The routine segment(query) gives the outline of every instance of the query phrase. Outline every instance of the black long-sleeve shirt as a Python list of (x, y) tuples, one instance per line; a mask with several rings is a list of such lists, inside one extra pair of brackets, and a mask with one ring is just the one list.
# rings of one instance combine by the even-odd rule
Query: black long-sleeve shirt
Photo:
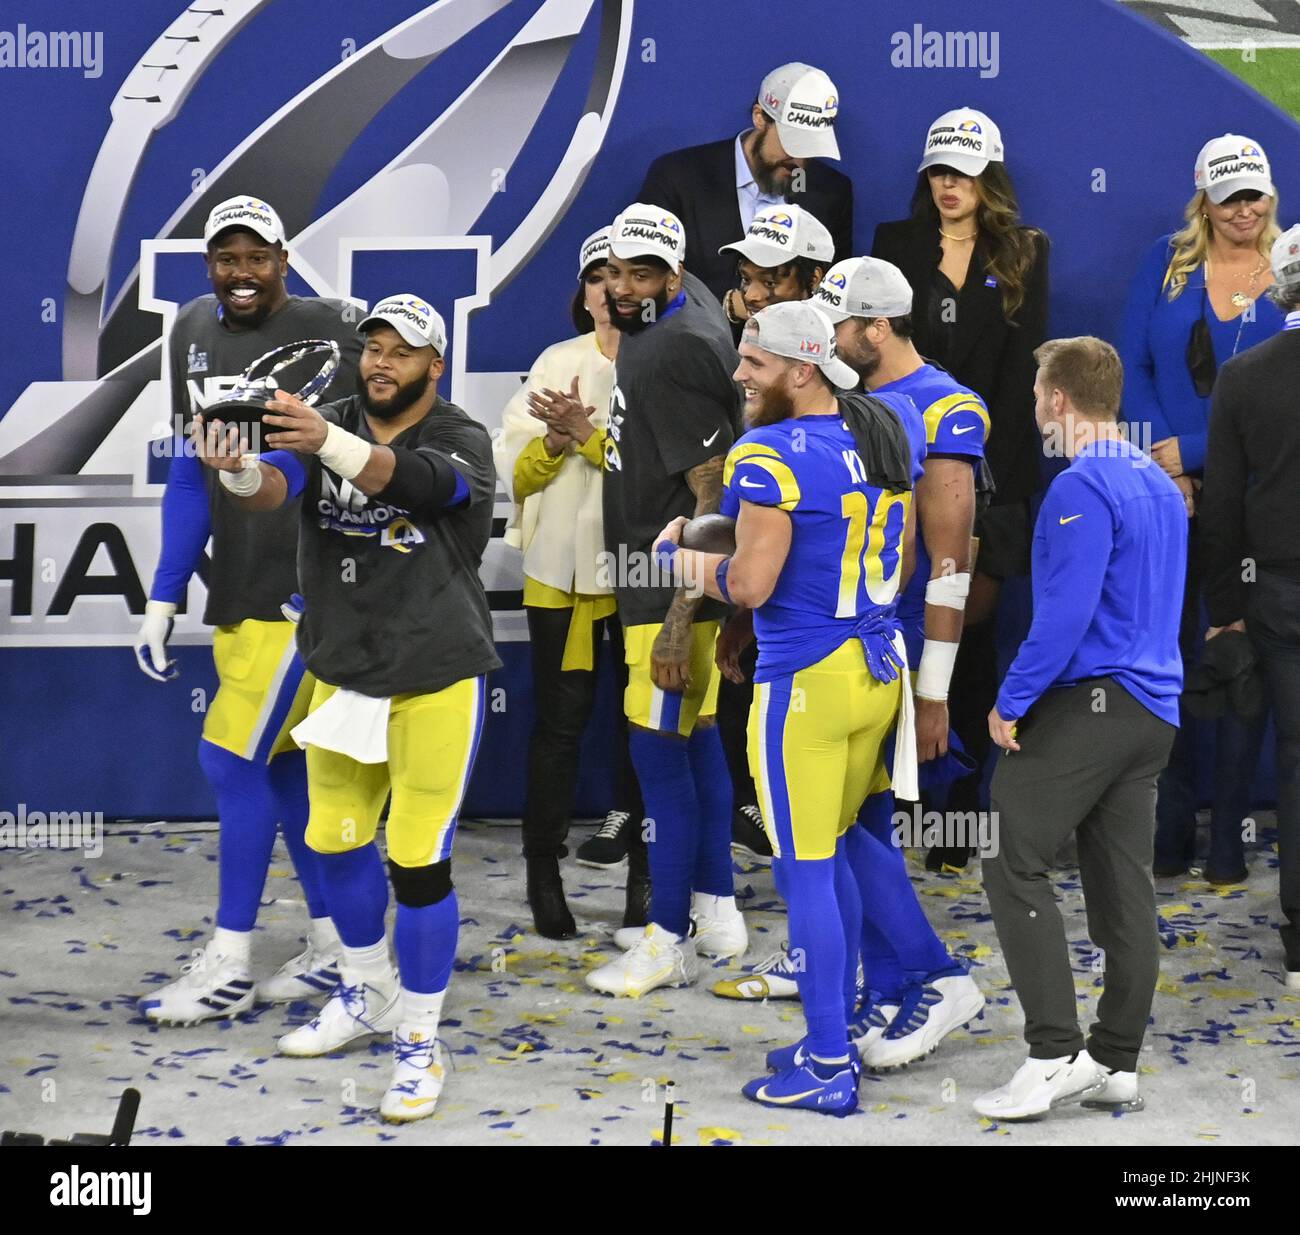
[(1212, 400), (1203, 489), (1198, 514), (1208, 612), (1211, 625), (1224, 626), (1245, 616), (1247, 587), (1258, 569), (1300, 580), (1300, 311), (1288, 315), (1286, 330), (1226, 362), (1219, 371)]

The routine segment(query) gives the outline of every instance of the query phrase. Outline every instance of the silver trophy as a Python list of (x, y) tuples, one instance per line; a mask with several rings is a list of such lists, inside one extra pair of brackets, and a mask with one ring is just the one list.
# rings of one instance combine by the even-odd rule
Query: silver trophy
[(331, 339), (311, 339), (280, 346), (266, 353), (251, 363), (229, 391), (224, 393), (219, 400), (203, 409), (204, 421), (209, 424), (218, 419), (228, 426), (238, 424), (241, 435), (254, 453), (261, 451), (262, 421), (266, 403), (281, 389), (293, 392), (296, 399), (313, 406), (337, 375), (341, 359), (340, 346)]

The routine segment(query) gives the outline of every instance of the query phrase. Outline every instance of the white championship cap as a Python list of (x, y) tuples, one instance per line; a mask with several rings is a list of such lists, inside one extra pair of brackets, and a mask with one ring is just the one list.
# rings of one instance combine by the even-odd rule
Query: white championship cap
[(791, 158), (824, 157), (839, 160), (840, 153), (833, 126), (838, 110), (838, 89), (826, 73), (801, 62), (792, 62), (775, 69), (764, 78), (760, 88), (759, 105), (765, 113), (775, 121), (781, 145)]
[(744, 239), (722, 247), (719, 252), (733, 251), (746, 258), (758, 267), (767, 268), (783, 265), (796, 257), (807, 257), (826, 265), (834, 259), (834, 243), (829, 231), (810, 213), (797, 205), (782, 204), (763, 208), (755, 216)]
[(868, 256), (851, 258), (836, 264), (828, 271), (810, 301), (834, 323), (853, 317), (874, 318), (889, 318), (903, 316), (911, 312), (913, 299), (912, 289), (900, 270), (891, 263)]
[(1271, 267), (1274, 278), (1280, 287), (1289, 287), (1300, 285), (1300, 223), (1281, 234), (1275, 241), (1271, 249)]
[(588, 267), (594, 263), (607, 261), (610, 250), (609, 240), (611, 231), (611, 227), (603, 227), (585, 239), (581, 245), (578, 272), (578, 277), (581, 278)]
[(1271, 197), (1276, 196), (1268, 160), (1261, 148), (1249, 138), (1234, 134), (1225, 134), (1206, 143), (1198, 154), (1194, 177), (1195, 190), (1205, 190), (1212, 203), (1221, 204), (1227, 197), (1244, 190), (1255, 191)]
[(609, 250), (613, 256), (625, 260), (648, 255), (660, 257), (675, 271), (681, 268), (685, 250), (685, 231), (677, 217), (662, 207), (645, 203), (633, 203), (617, 216), (610, 229)]
[(285, 238), (281, 220), (272, 207), (260, 199), (247, 196), (237, 196), (226, 200), (214, 207), (209, 214), (204, 229), (203, 238), (206, 244), (224, 230), (234, 227), (250, 230), (269, 243), (284, 243)]
[(960, 108), (945, 113), (933, 122), (928, 131), (922, 160), (918, 167), (918, 172), (937, 164), (949, 166), (965, 175), (973, 177), (982, 173), (990, 162), (1004, 162), (1004, 150), (1000, 131), (995, 123), (984, 113), (970, 108)]
[(432, 346), (441, 358), (446, 346), (446, 332), (443, 317), (426, 301), (411, 293), (403, 293), (382, 299), (356, 329), (363, 334), (374, 325), (385, 324), (391, 326), (410, 345), (417, 348)]
[(828, 317), (810, 301), (788, 301), (766, 307), (747, 320), (741, 341), (782, 357), (813, 364), (818, 367), (833, 385), (841, 389), (852, 390), (859, 384), (859, 377), (853, 369), (838, 358), (834, 326)]

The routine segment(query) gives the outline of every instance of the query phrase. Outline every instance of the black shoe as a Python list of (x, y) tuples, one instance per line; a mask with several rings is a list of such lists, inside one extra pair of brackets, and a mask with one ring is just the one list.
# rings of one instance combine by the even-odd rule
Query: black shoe
[(1189, 866), (1185, 864), (1166, 864), (1156, 863), (1153, 867), (1153, 877), (1158, 878), (1174, 878), (1189, 874)]
[(770, 863), (773, 855), (770, 843), (764, 827), (761, 813), (757, 805), (739, 806), (733, 813), (731, 846), (761, 863)]
[(926, 860), (926, 870), (933, 873), (948, 873), (959, 874), (964, 872), (972, 851), (967, 847), (952, 847), (934, 846), (929, 850)]
[(630, 815), (626, 811), (611, 810), (598, 830), (577, 849), (575, 859), (581, 865), (602, 869), (616, 866), (622, 863), (627, 856), (632, 823)]
[(1247, 868), (1243, 867), (1239, 871), (1222, 875), (1206, 871), (1204, 875), (1206, 882), (1213, 886), (1219, 887), (1243, 884), (1247, 882), (1248, 878)]
[(629, 869), (626, 887), (625, 912), (622, 923), (623, 927), (645, 927), (649, 922), (651, 899), (651, 882), (648, 875)]
[(574, 938), (577, 934), (576, 924), (568, 908), (560, 875), (558, 858), (527, 858), (527, 898), (537, 932), (547, 938), (561, 940)]

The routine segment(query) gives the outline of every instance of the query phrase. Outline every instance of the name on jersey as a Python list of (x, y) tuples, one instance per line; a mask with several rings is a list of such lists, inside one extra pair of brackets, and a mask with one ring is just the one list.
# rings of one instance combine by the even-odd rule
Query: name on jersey
[(413, 546), (425, 543), (424, 533), (411, 522), (405, 509), (385, 503), (370, 504), (370, 498), (347, 480), (336, 478), (322, 467), (320, 494), (316, 504), (319, 525), (322, 529), (338, 531), (346, 535), (379, 538), (381, 546), (393, 548), (400, 552), (409, 552)]
[(864, 463), (856, 450), (852, 449), (846, 449), (841, 452), (842, 457), (853, 483), (858, 484), (867, 484), (868, 481)]

